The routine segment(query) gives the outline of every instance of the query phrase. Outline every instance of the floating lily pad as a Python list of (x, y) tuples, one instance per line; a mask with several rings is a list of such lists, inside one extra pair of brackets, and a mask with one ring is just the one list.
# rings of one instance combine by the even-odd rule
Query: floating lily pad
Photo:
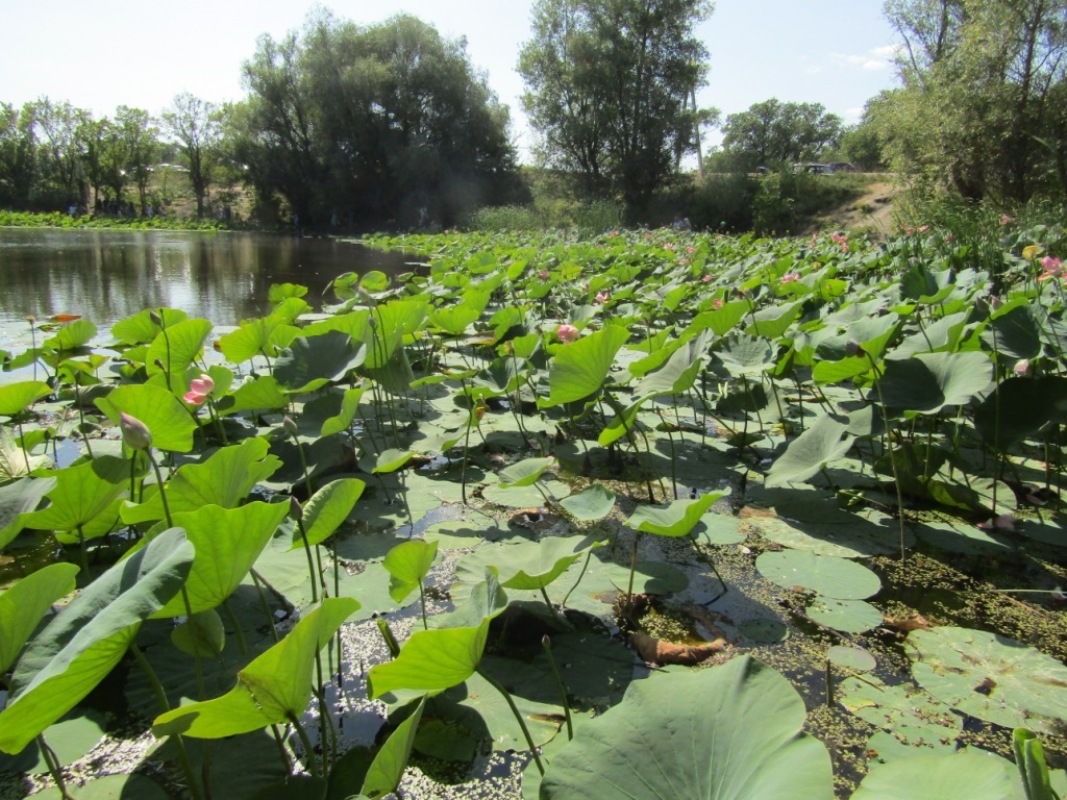
[(849, 633), (860, 633), (880, 625), (883, 620), (883, 615), (877, 608), (862, 600), (844, 600), (819, 597), (807, 608), (807, 615), (815, 622), (838, 631)]
[(911, 684), (885, 685), (877, 677), (867, 675), (862, 680), (851, 676), (838, 684), (837, 696), (842, 705), (852, 713), (889, 734), (902, 746), (910, 748), (943, 749), (953, 750), (958, 736), (961, 732), (963, 719), (944, 703)]
[(790, 634), (788, 626), (777, 620), (766, 618), (758, 618), (743, 621), (739, 626), (739, 631), (746, 637), (757, 643), (776, 643), (783, 642), (789, 638)]
[(910, 633), (905, 642), (914, 677), (925, 690), (962, 713), (1010, 728), (1024, 727), (1051, 732), (1067, 718), (1067, 666), (1034, 648), (1000, 635), (983, 631), (954, 627), (940, 627), (929, 630), (917, 630)]
[(917, 538), (947, 552), (970, 555), (1004, 554), (1013, 549), (1013, 544), (1007, 536), (966, 523), (942, 521), (922, 523), (916, 530)]
[(845, 668), (854, 672), (870, 672), (877, 666), (876, 658), (867, 650), (859, 647), (836, 645), (829, 648), (826, 658), (834, 665)]
[(1017, 780), (1012, 763), (988, 753), (963, 752), (949, 755), (921, 754), (873, 766), (852, 797), (853, 800), (999, 800), (1017, 796)]
[(865, 599), (877, 593), (881, 585), (878, 576), (866, 567), (846, 559), (830, 556), (820, 556), (808, 551), (796, 550), (763, 553), (757, 558), (756, 565), (760, 573), (770, 580), (785, 588), (801, 587), (826, 597), (838, 599)]

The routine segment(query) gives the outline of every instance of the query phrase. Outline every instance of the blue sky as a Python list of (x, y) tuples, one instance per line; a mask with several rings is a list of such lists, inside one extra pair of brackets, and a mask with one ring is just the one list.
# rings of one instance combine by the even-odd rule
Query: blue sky
[[(41, 0), (12, 4), (4, 11), (5, 40), (0, 52), (0, 101), (17, 105), (44, 96), (89, 109), (98, 117), (111, 115), (119, 104), (140, 107), (156, 115), (178, 94), (185, 90), (215, 103), (243, 98), (240, 65), (255, 52), (257, 38), (265, 33), (278, 38), (299, 27), (316, 3), (305, 0), (189, 0), (177, 3), (118, 0)], [(850, 123), (857, 120), (867, 99), (897, 83), (891, 59), (895, 32), (882, 16), (882, 0), (718, 0), (714, 14), (697, 31), (711, 52), (709, 85), (697, 95), (700, 104), (718, 107), (725, 116), (772, 97), (791, 102), (818, 102)], [(534, 138), (521, 115), (522, 80), (515, 71), (519, 48), (529, 39), (529, 21), (533, 0), (336, 0), (322, 3), (338, 17), (369, 25), (405, 11), (426, 20), (448, 37), (466, 36), (471, 63), (488, 74), (490, 85), (511, 109), (514, 136), (523, 153)]]

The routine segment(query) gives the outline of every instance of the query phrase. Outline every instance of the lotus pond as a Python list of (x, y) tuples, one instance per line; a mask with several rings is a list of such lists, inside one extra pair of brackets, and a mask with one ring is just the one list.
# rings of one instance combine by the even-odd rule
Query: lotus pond
[(1062, 484), (1067, 395), (1063, 268), (1067, 231), (1047, 227), (1007, 231), (997, 248), (953, 241), (950, 232), (918, 231), (878, 244), (837, 234), (798, 241), (737, 238), (662, 231), (613, 233), (592, 239), (464, 234), (373, 239), (373, 247), (406, 251), (410, 273), (342, 274), (331, 283), (332, 304), (314, 312), (297, 283), (271, 286), (271, 313), (225, 329), (175, 308), (144, 309), (104, 330), (71, 315), (29, 324), (31, 347), (2, 355), (8, 376), (0, 397), (0, 797), (159, 798), (739, 798), (1049, 799), (1067, 794), (1067, 560)]

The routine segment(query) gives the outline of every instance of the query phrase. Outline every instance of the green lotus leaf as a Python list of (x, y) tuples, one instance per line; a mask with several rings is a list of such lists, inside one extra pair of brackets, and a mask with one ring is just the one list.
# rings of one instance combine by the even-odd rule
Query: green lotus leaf
[(383, 451), (376, 456), (374, 460), (374, 465), (371, 471), (373, 474), (386, 473), (392, 473), (402, 468), (410, 461), (414, 454), (412, 451), (402, 450), (393, 448)]
[(783, 454), (776, 459), (766, 477), (765, 485), (770, 488), (808, 479), (820, 471), (825, 465), (843, 457), (850, 450), (855, 438), (848, 433), (849, 423), (843, 419), (828, 414), (820, 417), (799, 436), (788, 444)]
[(853, 800), (1000, 800), (1019, 797), (1017, 779), (1010, 762), (991, 754), (962, 752), (949, 755), (921, 754), (873, 765), (852, 797)]
[(634, 430), (638, 413), (645, 402), (651, 399), (650, 395), (639, 397), (632, 403), (624, 408), (617, 409), (616, 413), (598, 436), (598, 444), (602, 447), (609, 446)]
[(640, 396), (672, 394), (683, 394), (693, 387), (697, 377), (708, 361), (707, 348), (712, 336), (710, 331), (705, 331), (681, 345), (662, 368), (645, 376), (635, 387), (635, 393)]
[(982, 334), (982, 339), (989, 350), (997, 353), (1000, 358), (1017, 360), (1034, 358), (1042, 354), (1042, 330), (1047, 324), (1047, 313), (1038, 305), (1022, 305), (1008, 308), (1004, 313), (994, 314), (989, 323), (989, 328)]
[(427, 317), (429, 306), (426, 298), (413, 298), (401, 300), (394, 300), (375, 308), (372, 317), (378, 324), (373, 330), (374, 341), (369, 343), (365, 366), (369, 370), (384, 368), (390, 363), (396, 350), (400, 347), (404, 334), (412, 334), (421, 329)]
[(13, 680), (14, 690), (6, 708), (0, 714), (0, 750), (13, 754), (19, 752), (47, 727), (61, 718), (90, 692), (119, 663), (145, 618), (164, 605), (182, 586), (193, 561), (194, 549), (180, 529), (172, 528), (160, 535), (141, 551), (114, 565), (80, 592), (27, 646), (15, 669)]
[(112, 325), (111, 334), (120, 344), (128, 345), (141, 344), (149, 344), (154, 341), (161, 329), (160, 325), (152, 319), (153, 315), (158, 316), (166, 327), (174, 326), (188, 318), (187, 312), (167, 307), (157, 309), (145, 309)]
[[(349, 515), (362, 494), (366, 485), (364, 481), (352, 478), (344, 478), (329, 482), (317, 491), (303, 506), (303, 522), (308, 545), (317, 545), (332, 536)], [(298, 528), (293, 535), (293, 549), (304, 545)]]
[(39, 381), (23, 381), (0, 386), (0, 415), (15, 416), (21, 413), (28, 407), (38, 400), (49, 395), (52, 391), (46, 383)]
[[(52, 472), (56, 482), (54, 488), (46, 495), (50, 502), (44, 509), (23, 514), (20, 521), (23, 526), (39, 530), (72, 531), (82, 528), (85, 536), (85, 527), (100, 520), (116, 500), (128, 492), (130, 475), (130, 461), (112, 456), (101, 456), (95, 459)], [(115, 519), (111, 517), (103, 521), (105, 530), (111, 527)]]
[(362, 794), (370, 798), (378, 798), (395, 792), (406, 768), (419, 728), (426, 702), (424, 697), (417, 701), (415, 708), (388, 738), (376, 755), (368, 770), (362, 786)]
[(24, 578), (0, 595), (0, 674), (5, 674), (15, 660), (18, 654), (52, 604), (75, 589), (78, 566), (66, 563), (56, 563), (48, 565)]
[(870, 672), (877, 666), (876, 658), (867, 650), (859, 647), (840, 645), (834, 645), (827, 650), (827, 659), (834, 665), (845, 668), (854, 672)]
[(973, 399), (986, 393), (992, 386), (993, 365), (988, 355), (982, 352), (969, 351), (953, 353), (943, 352), (917, 355), (903, 360), (887, 360), (884, 365), (884, 372), (877, 385), (883, 402), (890, 409), (933, 414), (947, 407), (966, 405)]
[(991, 393), (975, 410), (974, 419), (976, 427), (987, 444), (1003, 452), (1020, 444), (1025, 440), (1036, 435), (1046, 426), (1067, 422), (1067, 378), (1055, 374), (1036, 378), (1012, 378), (1000, 384), (996, 393)]
[(226, 509), (212, 504), (194, 511), (172, 513), (174, 524), (184, 528), (197, 553), (186, 583), (186, 594), (191, 608), (186, 607), (183, 596), (173, 597), (164, 607), (153, 614), (154, 618), (165, 618), (206, 611), (219, 605), (228, 598), (242, 581), (288, 512), (288, 503), (251, 502), (238, 508)]
[(152, 446), (158, 449), (179, 452), (189, 452), (193, 445), (193, 434), (199, 427), (180, 400), (164, 388), (149, 384), (122, 385), (115, 388), (105, 397), (96, 399), (95, 403), (114, 425), (119, 425), (119, 415), (123, 412), (142, 422), (152, 434)]
[(927, 630), (912, 631), (905, 641), (915, 680), (932, 695), (965, 714), (1010, 728), (1024, 727), (1052, 733), (1067, 717), (1067, 667), (1056, 659), (1032, 647), (995, 633), (956, 627), (945, 626)]
[(347, 430), (350, 428), (358, 412), (360, 400), (365, 392), (365, 388), (347, 389), (343, 396), (339, 413), (326, 419), (322, 424), (319, 436), (324, 437)]
[(713, 504), (722, 497), (726, 496), (729, 492), (709, 492), (695, 499), (685, 498), (673, 501), (667, 507), (639, 506), (633, 515), (625, 522), (628, 526), (638, 531), (671, 537), (687, 536)]
[(618, 325), (608, 325), (603, 329), (557, 349), (550, 365), (549, 374), (549, 399), (537, 401), (544, 408), (585, 399), (599, 391), (604, 383), (618, 351), (629, 338), (629, 331)]
[(586, 535), (566, 537), (548, 537), (536, 542), (525, 542), (501, 548), (491, 562), (500, 577), (500, 585), (506, 589), (535, 590), (547, 587), (595, 545)]
[(547, 468), (555, 463), (555, 459), (551, 457), (543, 458), (529, 458), (518, 462), (500, 471), (498, 488), (506, 489), (531, 486), (538, 480)]
[(171, 641), (177, 649), (194, 658), (218, 658), (225, 648), (225, 629), (220, 616), (214, 609), (192, 614), (171, 631)]
[(819, 598), (807, 608), (806, 612), (810, 619), (819, 624), (846, 633), (861, 633), (881, 625), (884, 619), (881, 611), (869, 603), (862, 600)]
[[(270, 443), (264, 438), (249, 438), (239, 444), (221, 448), (199, 464), (187, 464), (175, 473), (166, 484), (168, 506), (172, 513), (195, 511), (204, 506), (219, 506), (223, 508), (234, 508), (245, 501), (254, 487), (271, 476), (281, 465), (281, 459), (269, 453)], [(157, 493), (141, 504), (128, 504), (120, 510), (123, 521), (130, 524), (163, 519), (165, 515), (161, 496)]]
[[(204, 319), (187, 319), (165, 329), (158, 334), (148, 349), (145, 359), (145, 369), (149, 376), (163, 372), (173, 377), (182, 376), (189, 367), (200, 357), (205, 339), (212, 329), (212, 323)], [(175, 392), (179, 391), (179, 387), (175, 386)]]
[(308, 292), (308, 288), (303, 285), (286, 282), (279, 284), (271, 284), (268, 290), (268, 301), (273, 305), (290, 298), (301, 298), (306, 296)]
[(398, 603), (403, 601), (414, 589), (418, 588), (434, 563), (438, 548), (438, 543), (413, 540), (397, 544), (385, 557), (383, 565), (391, 576), (389, 595)]
[(622, 703), (584, 725), (581, 736), (568, 744), (551, 762), (541, 785), (541, 798), (579, 800), (743, 800), (750, 798), (804, 797), (808, 800), (829, 800), (834, 797), (833, 778), (829, 755), (821, 742), (802, 731), (806, 715), (803, 700), (784, 677), (749, 657), (741, 656), (724, 665), (694, 672), (662, 674), (631, 684)]
[(489, 620), (484, 618), (478, 626), (436, 629), (416, 631), (404, 644), (398, 657), (393, 661), (372, 667), (368, 676), (368, 693), (373, 700), (387, 693), (402, 689), (435, 693), (462, 683), (475, 672), (484, 650), (488, 634)]
[(346, 333), (339, 331), (329, 331), (316, 336), (297, 336), (275, 362), (273, 374), (279, 383), (291, 392), (307, 392), (319, 388), (327, 382), (339, 380), (351, 371), (362, 365), (366, 358), (366, 347), (363, 342), (354, 340)]
[(64, 325), (57, 331), (56, 335), (46, 339), (43, 345), (46, 349), (65, 351), (72, 351), (87, 345), (97, 332), (96, 326), (88, 320), (80, 319)]
[(351, 597), (328, 598), (308, 614), (277, 644), (256, 658), (238, 673), (238, 683), (229, 693), (214, 699), (185, 705), (158, 716), (153, 723), (153, 732), (158, 736), (180, 733), (190, 737), (216, 739), (258, 730), (272, 724), (283, 723), (304, 713), (310, 698), (315, 654), (330, 641), (341, 624), (359, 608), (359, 603)]
[(244, 411), (255, 410), (269, 410), (286, 408), (290, 399), (281, 389), (276, 379), (271, 375), (265, 375), (244, 383), (240, 386), (230, 395), (221, 399), (215, 406), (219, 414), (233, 414)]
[(466, 332), (467, 328), (473, 323), (479, 319), (484, 308), (467, 302), (435, 310), (429, 314), (430, 325), (435, 329), (452, 336), (459, 336)]
[(228, 360), (235, 364), (240, 364), (256, 356), (275, 357), (301, 333), (300, 329), (290, 324), (278, 316), (272, 315), (244, 323), (236, 330), (221, 337), (218, 342), (218, 347)]
[(616, 496), (601, 484), (597, 483), (590, 486), (578, 494), (568, 496), (560, 501), (560, 505), (571, 517), (580, 522), (594, 522), (602, 519), (608, 515), (615, 506)]
[(17, 537), (24, 527), (24, 515), (36, 509), (42, 500), (56, 485), (56, 477), (46, 478), (24, 478), (0, 487), (0, 551)]
[(717, 371), (738, 379), (742, 376), (757, 377), (762, 375), (775, 364), (774, 350), (769, 339), (742, 335), (735, 335), (719, 343), (714, 352), (719, 363), (716, 364)]
[(816, 593), (824, 597), (843, 600), (860, 600), (870, 597), (879, 591), (881, 584), (877, 574), (865, 567), (847, 559), (831, 556), (821, 556), (806, 550), (787, 550), (778, 552), (765, 552), (756, 559), (756, 566), (760, 574), (782, 587), (789, 589), (798, 586)]

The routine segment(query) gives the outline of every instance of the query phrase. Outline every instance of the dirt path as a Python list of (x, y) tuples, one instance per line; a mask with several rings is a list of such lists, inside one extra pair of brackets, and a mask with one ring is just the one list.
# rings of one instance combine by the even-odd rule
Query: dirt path
[(871, 184), (865, 194), (820, 217), (811, 227), (810, 232), (837, 230), (868, 231), (874, 235), (880, 237), (892, 234), (898, 228), (893, 218), (894, 210), (893, 203), (901, 188), (891, 180), (889, 175), (883, 180), (879, 180)]

